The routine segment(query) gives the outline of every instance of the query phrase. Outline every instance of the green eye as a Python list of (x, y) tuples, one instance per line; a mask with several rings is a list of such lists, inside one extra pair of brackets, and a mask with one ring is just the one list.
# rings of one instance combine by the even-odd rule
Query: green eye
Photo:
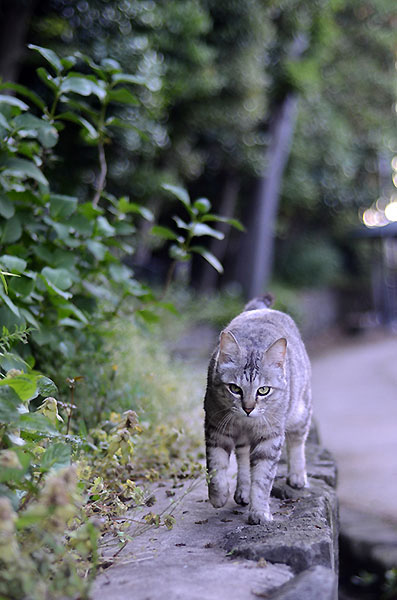
[(259, 388), (258, 387), (257, 394), (261, 396), (265, 396), (269, 394), (271, 390), (271, 387), (265, 386), (263, 386)]
[(233, 383), (230, 383), (228, 386), (230, 391), (234, 394), (242, 395), (242, 391), (240, 387)]

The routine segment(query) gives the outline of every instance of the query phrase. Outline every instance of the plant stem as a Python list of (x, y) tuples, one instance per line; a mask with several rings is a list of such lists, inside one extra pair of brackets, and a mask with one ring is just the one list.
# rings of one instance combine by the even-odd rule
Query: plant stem
[(103, 190), (105, 186), (106, 181), (107, 169), (107, 165), (103, 140), (98, 145), (98, 152), (100, 168), (100, 171), (98, 179), (97, 187), (94, 198), (92, 203), (94, 207), (97, 207)]
[(74, 385), (70, 387), (71, 395), (71, 399), (69, 408), (68, 413), (67, 427), (66, 434), (67, 436), (69, 433), (71, 420), (74, 402)]
[(101, 107), (98, 123), (99, 138), (98, 145), (98, 153), (100, 170), (97, 183), (96, 190), (92, 203), (94, 207), (97, 207), (102, 193), (105, 187), (107, 172), (107, 164), (104, 146), (105, 132), (105, 120), (107, 104), (106, 98)]

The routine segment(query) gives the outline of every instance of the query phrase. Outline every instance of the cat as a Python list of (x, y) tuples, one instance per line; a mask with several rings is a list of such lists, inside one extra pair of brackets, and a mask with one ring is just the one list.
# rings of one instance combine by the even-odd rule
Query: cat
[(236, 490), (233, 498), (238, 505), (249, 505), (248, 520), (249, 524), (262, 524), (272, 519), (269, 504), (270, 494), (284, 441), (287, 445), (288, 471), (287, 481), (293, 488), (301, 488), (307, 485), (305, 458), (305, 443), (311, 422), (311, 371), (310, 362), (298, 329), (292, 318), (284, 313), (270, 308), (273, 300), (270, 293), (249, 302), (241, 313), (221, 332), (218, 344), (209, 362), (207, 388), (204, 402), (205, 416), (205, 432), (209, 495), (210, 503), (217, 508), (224, 506), (229, 496), (229, 486), (227, 472), (231, 450), (235, 450), (238, 469)]

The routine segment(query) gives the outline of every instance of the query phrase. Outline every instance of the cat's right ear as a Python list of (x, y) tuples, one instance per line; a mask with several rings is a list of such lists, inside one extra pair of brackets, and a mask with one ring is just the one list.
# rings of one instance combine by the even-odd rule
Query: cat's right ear
[(220, 338), (220, 346), (218, 355), (217, 360), (218, 365), (224, 365), (228, 363), (233, 363), (237, 362), (241, 354), (241, 350), (237, 340), (233, 333), (230, 331), (222, 331)]

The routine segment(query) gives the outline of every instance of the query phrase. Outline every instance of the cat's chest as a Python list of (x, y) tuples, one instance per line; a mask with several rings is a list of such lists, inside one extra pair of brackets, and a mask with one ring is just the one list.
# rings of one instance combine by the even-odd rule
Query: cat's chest
[(233, 429), (233, 434), (234, 442), (236, 446), (252, 445), (256, 438), (261, 437), (262, 429), (255, 426), (253, 422), (247, 418), (247, 419), (236, 424)]

